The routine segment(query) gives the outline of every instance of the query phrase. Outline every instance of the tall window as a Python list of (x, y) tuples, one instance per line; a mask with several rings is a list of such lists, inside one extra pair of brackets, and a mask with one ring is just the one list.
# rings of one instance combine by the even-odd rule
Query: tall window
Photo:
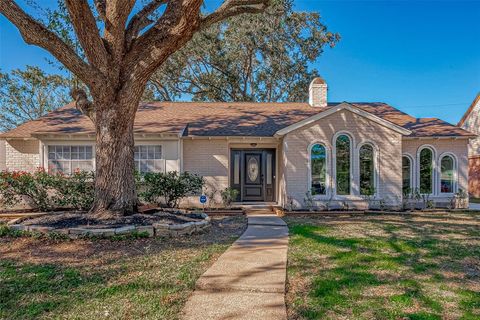
[(156, 172), (164, 172), (164, 162), (162, 158), (162, 147), (159, 145), (140, 145), (135, 147), (135, 155), (134, 153), (135, 168), (139, 173)]
[(92, 171), (94, 170), (93, 165), (93, 146), (81, 146), (59, 145), (50, 145), (48, 148), (48, 167), (50, 172), (62, 172), (66, 174), (72, 174), (75, 170)]
[(316, 144), (312, 147), (310, 156), (311, 162), (311, 191), (312, 195), (325, 195), (326, 193), (326, 150), (324, 146), (320, 144)]
[(350, 140), (348, 136), (344, 135), (340, 135), (336, 140), (336, 193), (339, 195), (350, 195), (350, 166), (351, 168), (350, 159), (350, 155), (351, 151)]
[(425, 148), (421, 150), (419, 160), (419, 174), (420, 182), (419, 186), (420, 190), (420, 193), (425, 194), (433, 194), (433, 152), (430, 148)]
[(360, 195), (373, 195), (375, 192), (375, 174), (374, 155), (374, 151), (372, 145), (366, 144), (360, 148), (359, 153), (360, 182)]
[(411, 186), (412, 166), (411, 159), (407, 156), (403, 156), (402, 159), (402, 186), (403, 194), (407, 194), (411, 192)]
[(454, 191), (455, 179), (455, 161), (453, 157), (449, 155), (447, 155), (441, 158), (441, 170), (440, 187), (441, 193), (453, 193)]

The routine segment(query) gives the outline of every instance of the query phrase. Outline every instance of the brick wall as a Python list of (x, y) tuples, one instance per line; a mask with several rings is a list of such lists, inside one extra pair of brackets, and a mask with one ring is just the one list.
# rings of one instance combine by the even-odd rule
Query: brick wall
[(6, 169), (6, 157), (5, 142), (4, 140), (0, 140), (0, 171), (2, 171)]
[(469, 157), (469, 187), (468, 189), (470, 194), (477, 198), (480, 198), (480, 156)]
[(39, 144), (39, 140), (10, 140), (5, 142), (5, 147), (6, 169), (11, 170), (35, 171), (40, 165)]
[[(468, 190), (468, 139), (416, 139), (414, 140), (403, 140), (403, 152), (410, 155), (414, 160), (414, 168), (416, 167), (418, 162), (417, 155), (419, 148), (425, 145), (431, 145), (435, 150), (435, 160), (439, 165), (440, 158), (445, 152), (453, 153), (456, 157), (458, 162), (457, 165), (458, 187), (464, 190)], [(438, 190), (439, 188), (439, 180), (440, 170), (437, 164), (435, 175), (435, 181), (437, 192), (437, 197), (441, 196)], [(415, 175), (414, 181), (417, 182), (419, 176)], [(413, 187), (419, 187), (416, 183)], [(450, 196), (446, 196), (448, 199)]]
[[(475, 134), (480, 135), (480, 98), (478, 100), (470, 113), (463, 123), (462, 128), (463, 128)], [(470, 156), (480, 155), (480, 136), (470, 141), (469, 152)]]
[[(206, 189), (211, 189), (213, 188), (220, 191), (228, 187), (229, 167), (229, 150), (227, 140), (220, 140), (216, 139), (212, 140), (202, 139), (197, 139), (191, 140), (187, 139), (183, 141), (183, 170), (189, 172), (198, 174), (204, 177), (206, 184)], [(198, 197), (190, 197), (181, 204), (184, 206), (198, 206), (199, 204)], [(219, 204), (221, 202), (221, 198), (219, 194), (217, 194), (216, 200)]]
[(352, 206), (365, 206), (364, 202), (359, 195), (358, 184), (359, 177), (358, 166), (358, 154), (357, 149), (359, 145), (365, 142), (371, 142), (378, 147), (378, 166), (379, 170), (377, 191), (378, 197), (382, 198), (392, 205), (398, 203), (398, 197), (401, 193), (401, 134), (347, 110), (342, 110), (312, 124), (293, 131), (284, 137), (284, 152), (286, 160), (284, 171), (287, 195), (293, 197), (297, 206), (303, 206), (303, 200), (309, 187), (308, 183), (310, 173), (308, 169), (309, 156), (308, 151), (309, 146), (314, 143), (322, 143), (327, 147), (330, 164), (327, 171), (331, 177), (330, 182), (331, 187), (335, 184), (333, 177), (333, 169), (334, 163), (332, 155), (333, 147), (333, 138), (338, 131), (346, 131), (350, 133), (353, 139), (352, 145), (353, 159), (353, 175)]

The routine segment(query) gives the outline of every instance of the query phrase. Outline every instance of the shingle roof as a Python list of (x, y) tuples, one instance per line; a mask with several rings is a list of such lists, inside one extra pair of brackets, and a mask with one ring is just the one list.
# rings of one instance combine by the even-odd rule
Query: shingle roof
[[(272, 136), (279, 130), (326, 110), (340, 103), (329, 103), (326, 108), (312, 107), (306, 103), (263, 103), (241, 102), (228, 103), (214, 102), (152, 102), (141, 104), (136, 116), (134, 128), (135, 133), (171, 133), (180, 134), (185, 127), (184, 136)], [(27, 138), (40, 134), (94, 134), (94, 127), (90, 120), (69, 104), (37, 120), (25, 123), (14, 129), (0, 135), (3, 138)], [(354, 106), (407, 129), (412, 130), (412, 136), (473, 136), (469, 132), (438, 119), (418, 119), (410, 116), (384, 103), (350, 103)]]

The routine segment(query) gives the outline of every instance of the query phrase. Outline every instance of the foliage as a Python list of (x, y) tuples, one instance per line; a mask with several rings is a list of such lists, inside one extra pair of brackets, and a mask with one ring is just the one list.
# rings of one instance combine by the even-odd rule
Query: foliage
[(156, 203), (160, 203), (162, 199), (167, 207), (178, 207), (180, 200), (187, 196), (201, 191), (204, 184), (203, 178), (195, 174), (192, 174), (188, 172), (179, 173), (175, 171), (165, 173), (155, 172), (146, 173), (143, 177), (144, 185), (145, 190), (140, 194), (147, 202)]
[(212, 208), (216, 207), (217, 203), (216, 197), (219, 192), (215, 186), (209, 186), (205, 192), (206, 197), (207, 195), (208, 201), (208, 205), (207, 203), (208, 208)]
[(0, 131), (11, 129), (26, 121), (34, 120), (63, 105), (69, 101), (68, 96), (67, 80), (62, 76), (55, 74), (47, 74), (37, 67), (31, 66), (27, 66), (24, 70), (18, 69), (13, 70), (9, 73), (2, 73), (0, 70)]
[(83, 210), (87, 210), (91, 207), (93, 200), (93, 173), (79, 171), (75, 171), (72, 175), (68, 176), (58, 173), (51, 174), (47, 172), (44, 169), (40, 168), (33, 173), (22, 171), (3, 171), (0, 175), (0, 204), (5, 207), (10, 207), (15, 205), (24, 200), (32, 206), (43, 211), (50, 210), (57, 207), (69, 207)]
[(285, 205), (285, 209), (288, 211), (294, 211), (297, 207), (296, 203), (293, 197), (289, 195), (287, 195), (286, 203)]
[(315, 62), (323, 52), (325, 46), (333, 47), (339, 40), (339, 35), (330, 32), (320, 19), (319, 12), (298, 12), (293, 10), (293, 0), (281, 0), (273, 3), (264, 13), (244, 15), (232, 18), (197, 33), (185, 47), (171, 56), (161, 68), (151, 77), (147, 90), (147, 96), (162, 100), (175, 100), (187, 94), (197, 101), (260, 101), (264, 102), (287, 101), (303, 101), (307, 99), (309, 81), (319, 74), (310, 68), (311, 63)]
[(236, 200), (239, 193), (238, 190), (231, 188), (227, 188), (221, 191), (221, 193), (222, 201), (224, 206), (228, 208), (229, 207), (231, 206), (232, 202)]

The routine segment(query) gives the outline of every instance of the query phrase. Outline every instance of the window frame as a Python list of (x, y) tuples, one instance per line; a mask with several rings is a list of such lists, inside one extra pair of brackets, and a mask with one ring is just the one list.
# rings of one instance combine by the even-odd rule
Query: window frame
[(332, 192), (331, 177), (330, 173), (331, 163), (331, 150), (330, 146), (326, 143), (322, 141), (315, 141), (309, 145), (307, 149), (307, 159), (308, 157), (307, 166), (308, 177), (307, 180), (307, 192), (311, 192), (312, 178), (312, 169), (311, 154), (312, 148), (316, 145), (320, 145), (325, 148), (326, 158), (326, 172), (325, 176), (326, 182), (325, 181), (326, 193), (323, 195), (312, 195), (314, 200), (323, 200), (327, 199), (331, 196)]
[(354, 184), (358, 185), (358, 195), (362, 197), (366, 195), (361, 195), (360, 181), (360, 155), (360, 151), (363, 146), (368, 145), (372, 147), (373, 153), (373, 165), (374, 175), (373, 179), (375, 194), (374, 192), (373, 197), (377, 197), (379, 194), (378, 185), (379, 187), (379, 151), (377, 146), (374, 142), (367, 140), (369, 141), (364, 141), (358, 144), (356, 152), (356, 156), (357, 162), (356, 160), (357, 174), (358, 178)]
[[(161, 172), (165, 173), (167, 172), (165, 154), (165, 147), (163, 143), (159, 143), (158, 141), (138, 141), (140, 142), (134, 144), (134, 164), (135, 168), (133, 168), (137, 171), (137, 167), (135, 164), (136, 160), (135, 159), (135, 149), (136, 147), (147, 146), (160, 146), (161, 148), (161, 158), (158, 160), (161, 160), (162, 171)], [(158, 171), (154, 171), (152, 172), (156, 172)], [(141, 173), (139, 170), (138, 172)]]
[[(438, 167), (438, 173), (437, 186), (439, 195), (444, 196), (452, 196), (458, 192), (458, 160), (454, 153), (448, 152), (444, 152), (439, 156)], [(445, 194), (441, 190), (441, 181), (442, 179), (441, 164), (444, 157), (451, 157), (453, 161), (453, 189), (451, 193), (446, 192)]]
[[(331, 178), (332, 182), (331, 186), (332, 192), (336, 199), (355, 199), (359, 198), (359, 192), (355, 191), (356, 182), (355, 184), (354, 170), (355, 164), (354, 160), (356, 157), (356, 151), (354, 147), (356, 145), (354, 136), (350, 132), (346, 131), (340, 131), (336, 132), (332, 139), (332, 171)], [(348, 195), (342, 195), (337, 193), (337, 153), (336, 142), (338, 138), (343, 135), (348, 137), (350, 141), (350, 191)]]
[(437, 152), (435, 148), (431, 145), (427, 144), (429, 145), (424, 145), (420, 146), (417, 150), (416, 165), (416, 188), (418, 188), (418, 192), (420, 192), (420, 186), (421, 188), (420, 181), (421, 180), (420, 167), (421, 163), (420, 158), (421, 152), (425, 149), (430, 149), (432, 153), (432, 190), (430, 194), (427, 195), (432, 196), (438, 195), (437, 194), (437, 178), (438, 174), (437, 173), (438, 169), (437, 162)]
[(42, 142), (40, 147), (42, 150), (42, 159), (41, 163), (43, 163), (43, 168), (48, 172), (50, 172), (49, 167), (49, 146), (57, 146), (80, 147), (88, 146), (92, 147), (92, 169), (94, 173), (96, 170), (96, 151), (95, 144), (91, 142), (83, 141), (60, 140), (56, 141), (52, 141)]
[(402, 156), (402, 196), (403, 194), (403, 158), (405, 157), (409, 159), (410, 163), (410, 174), (409, 172), (410, 178), (410, 182), (409, 189), (410, 187), (410, 192), (414, 192), (416, 183), (415, 177), (416, 177), (415, 173), (416, 169), (416, 165), (415, 158), (411, 155), (408, 153), (403, 153)]

